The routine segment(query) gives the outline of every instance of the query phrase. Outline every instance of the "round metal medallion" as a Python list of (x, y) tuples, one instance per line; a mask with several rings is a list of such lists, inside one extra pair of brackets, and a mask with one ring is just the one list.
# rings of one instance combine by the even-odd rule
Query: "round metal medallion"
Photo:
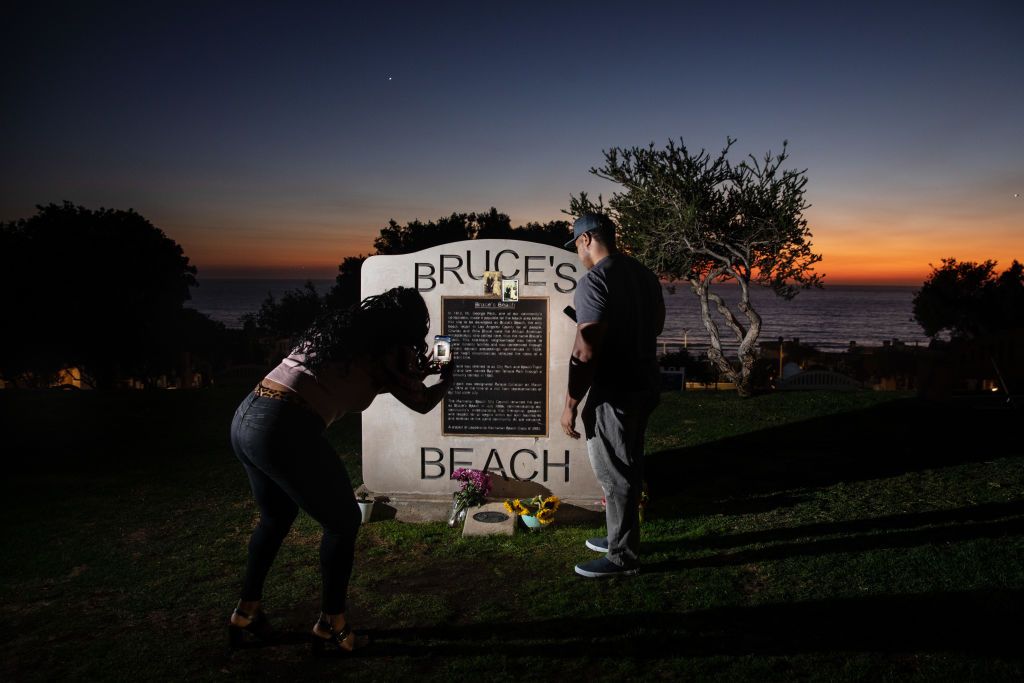
[(509, 519), (508, 515), (504, 513), (495, 511), (482, 511), (484, 512), (479, 512), (473, 515), (473, 519), (479, 522), (486, 523), (500, 523)]

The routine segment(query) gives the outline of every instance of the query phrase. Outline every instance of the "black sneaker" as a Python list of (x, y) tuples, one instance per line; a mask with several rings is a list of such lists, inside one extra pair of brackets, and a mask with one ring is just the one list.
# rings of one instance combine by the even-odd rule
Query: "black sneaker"
[(633, 576), (639, 573), (639, 568), (626, 568), (615, 564), (605, 557), (579, 564), (575, 566), (575, 572), (580, 575), (589, 578), (599, 578), (617, 576)]
[(601, 553), (608, 553), (608, 544), (606, 536), (600, 538), (591, 538), (586, 540), (585, 544), (587, 548), (593, 551)]

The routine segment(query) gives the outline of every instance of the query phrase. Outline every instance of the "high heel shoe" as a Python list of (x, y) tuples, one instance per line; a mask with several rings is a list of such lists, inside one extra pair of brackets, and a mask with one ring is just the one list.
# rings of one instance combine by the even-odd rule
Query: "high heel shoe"
[(269, 642), (274, 638), (275, 632), (262, 609), (251, 615), (237, 608), (233, 612), (244, 619), (249, 619), (250, 623), (244, 626), (240, 626), (230, 622), (228, 627), (229, 637), (229, 643), (232, 648), (244, 647), (248, 644), (253, 644), (253, 638), (260, 642)]
[(358, 636), (354, 637), (351, 644), (351, 648), (345, 647), (344, 643), (353, 632), (352, 627), (348, 624), (336, 631), (328, 620), (321, 618), (316, 625), (320, 630), (330, 633), (330, 637), (325, 638), (314, 633), (312, 637), (312, 652), (315, 657), (325, 654), (328, 643), (341, 654), (350, 655), (355, 650), (364, 647), (368, 642), (367, 638)]

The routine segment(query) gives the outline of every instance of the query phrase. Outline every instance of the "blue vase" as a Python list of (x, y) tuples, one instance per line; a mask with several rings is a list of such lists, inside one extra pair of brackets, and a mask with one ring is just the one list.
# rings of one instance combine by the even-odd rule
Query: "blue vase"
[(536, 516), (530, 515), (521, 515), (520, 517), (529, 529), (538, 529), (542, 527), (541, 523)]

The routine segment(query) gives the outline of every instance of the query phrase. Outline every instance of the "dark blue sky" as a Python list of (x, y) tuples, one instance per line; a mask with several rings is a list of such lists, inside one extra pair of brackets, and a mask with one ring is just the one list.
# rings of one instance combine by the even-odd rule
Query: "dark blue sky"
[(385, 223), (498, 207), (518, 223), (559, 218), (571, 191), (611, 192), (612, 188), (587, 173), (607, 147), (639, 145), (682, 137), (692, 147), (720, 148), (728, 134), (739, 139), (736, 150), (761, 154), (789, 139), (793, 166), (808, 167), (811, 229), (833, 281), (917, 281), (939, 257), (1021, 259), (1024, 195), (1024, 3), (665, 3), (421, 3), (212, 3), (22, 3), (4, 11), (2, 31), (4, 112), (0, 145), (5, 171), (0, 191), (0, 221), (29, 216), (35, 204), (67, 199), (86, 206), (134, 207), (181, 243), (204, 275), (263, 273), (329, 275), (344, 256), (370, 250), (373, 237)]

